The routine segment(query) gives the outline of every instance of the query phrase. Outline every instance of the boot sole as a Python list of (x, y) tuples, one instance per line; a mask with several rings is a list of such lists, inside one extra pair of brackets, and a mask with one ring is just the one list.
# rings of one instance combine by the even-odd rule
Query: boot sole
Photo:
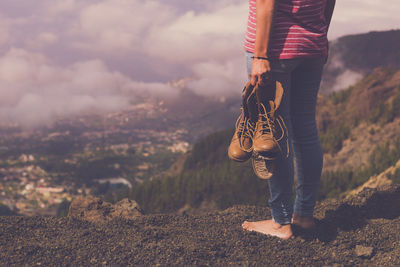
[(251, 157), (251, 155), (249, 156), (245, 159), (240, 159), (233, 157), (232, 156), (228, 154), (228, 157), (232, 160), (238, 162), (244, 162), (250, 159)]
[(275, 166), (273, 161), (271, 160), (266, 160), (262, 158), (258, 157), (252, 157), (252, 164), (253, 170), (257, 177), (261, 179), (269, 179), (272, 177), (274, 169)]
[(257, 158), (259, 157), (268, 160), (272, 160), (276, 159), (280, 155), (280, 151), (261, 151), (253, 150), (253, 157)]

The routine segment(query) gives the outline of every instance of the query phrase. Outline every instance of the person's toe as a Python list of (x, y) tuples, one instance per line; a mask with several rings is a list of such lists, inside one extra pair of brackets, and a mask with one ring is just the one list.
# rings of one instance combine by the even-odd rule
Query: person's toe
[(242, 225), (242, 228), (246, 230), (249, 230), (250, 224), (249, 222), (245, 221), (244, 221)]

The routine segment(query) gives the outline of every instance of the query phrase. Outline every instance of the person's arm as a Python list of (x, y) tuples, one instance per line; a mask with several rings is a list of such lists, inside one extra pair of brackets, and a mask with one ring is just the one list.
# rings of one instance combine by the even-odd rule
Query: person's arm
[[(267, 57), (269, 41), (272, 23), (274, 10), (275, 0), (257, 0), (256, 5), (256, 33), (255, 46), (254, 57)], [(262, 79), (261, 75), (266, 75), (271, 70), (269, 60), (255, 58), (252, 63), (252, 67), (251, 82), (254, 86), (257, 81)]]
[(335, 5), (336, 1), (337, 0), (327, 0), (326, 6), (325, 9), (325, 17), (328, 27), (329, 28), (331, 21)]

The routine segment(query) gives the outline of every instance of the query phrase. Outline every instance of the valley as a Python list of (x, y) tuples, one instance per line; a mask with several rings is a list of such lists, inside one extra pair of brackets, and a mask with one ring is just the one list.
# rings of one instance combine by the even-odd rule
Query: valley
[[(0, 124), (0, 213), (5, 214), (40, 215), (64, 215), (70, 201), (77, 195), (96, 195), (112, 202), (128, 197), (137, 200), (146, 212), (191, 212), (223, 209), (237, 204), (266, 205), (268, 186), (255, 177), (249, 164), (241, 165), (227, 160), (226, 151), (240, 106), (239, 87), (238, 96), (215, 99), (197, 95), (185, 88), (185, 79), (171, 83), (181, 91), (178, 99), (166, 100), (155, 98), (144, 98), (124, 110), (105, 114), (89, 113), (74, 117), (58, 119), (56, 123), (39, 128), (29, 128), (14, 123)], [(370, 178), (394, 166), (390, 181), (399, 182), (396, 162), (400, 157), (400, 73), (395, 48), (391, 47), (385, 51), (381, 49), (387, 41), (394, 42), (399, 38), (400, 30), (343, 37), (331, 44), (331, 56), (327, 64), (317, 108), (317, 121), (324, 152), (324, 165), (320, 200), (330, 197), (338, 197), (360, 186)], [(338, 78), (347, 71), (359, 73), (359, 80), (338, 91), (333, 90)], [(381, 55), (386, 52), (393, 56), (379, 56), (369, 53), (369, 47), (354, 48), (372, 38), (372, 47)]]

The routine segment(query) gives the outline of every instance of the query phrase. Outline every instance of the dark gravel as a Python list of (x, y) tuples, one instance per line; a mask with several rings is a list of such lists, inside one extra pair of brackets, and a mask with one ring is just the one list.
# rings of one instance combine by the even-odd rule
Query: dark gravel
[[(304, 233), (296, 231), (296, 236), (286, 241), (256, 233), (245, 232), (241, 228), (241, 223), (245, 220), (255, 220), (270, 217), (269, 209), (260, 207), (236, 206), (224, 211), (198, 215), (145, 215), (133, 220), (115, 219), (104, 224), (96, 224), (71, 218), (37, 217), (0, 217), (0, 266), (102, 266), (190, 266), (194, 265), (205, 266), (267, 266), (400, 266), (400, 186), (392, 186), (383, 191), (371, 189), (365, 190), (356, 197), (346, 201), (329, 200), (318, 204), (316, 214), (318, 219), (317, 230), (313, 233)], [(356, 246), (374, 249), (371, 255), (357, 257)]]

